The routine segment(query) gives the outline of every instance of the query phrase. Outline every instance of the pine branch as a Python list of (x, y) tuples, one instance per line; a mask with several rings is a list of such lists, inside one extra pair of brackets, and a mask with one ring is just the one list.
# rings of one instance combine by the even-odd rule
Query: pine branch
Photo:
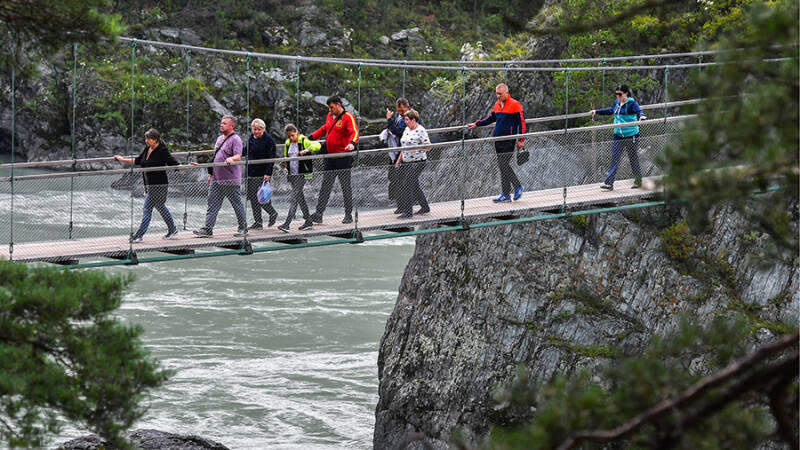
[[(630, 435), (646, 424), (654, 421), (670, 411), (683, 408), (692, 402), (697, 400), (713, 388), (744, 374), (758, 364), (790, 347), (797, 345), (800, 333), (796, 332), (770, 344), (763, 346), (750, 355), (731, 364), (714, 375), (702, 379), (686, 390), (676, 398), (664, 400), (620, 426), (612, 430), (590, 431), (578, 432), (558, 446), (558, 450), (567, 450), (575, 447), (583, 441), (601, 441), (606, 442), (620, 440)], [(745, 379), (749, 380), (752, 376), (769, 382), (761, 373), (756, 373)], [(793, 358), (795, 368), (797, 364), (797, 356)], [(772, 365), (767, 370), (778, 370)], [(738, 384), (731, 389), (736, 388)]]

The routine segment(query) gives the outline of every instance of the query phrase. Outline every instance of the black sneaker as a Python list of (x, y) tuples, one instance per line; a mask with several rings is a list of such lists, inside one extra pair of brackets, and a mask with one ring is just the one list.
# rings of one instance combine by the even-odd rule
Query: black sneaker
[(343, 218), (342, 223), (343, 224), (349, 224), (353, 222), (353, 219), (351, 215), (347, 215)]
[(172, 231), (170, 231), (166, 234), (163, 237), (164, 240), (169, 240), (175, 238), (178, 233), (178, 230), (176, 229)]
[(411, 213), (405, 213), (398, 216), (398, 219), (409, 219), (413, 217)]
[(205, 228), (201, 228), (197, 230), (192, 231), (194, 232), (192, 233), (198, 237), (210, 237), (214, 236), (212, 231)]
[(402, 210), (399, 206), (394, 212), (394, 214), (402, 214), (403, 211)]
[(259, 230), (263, 229), (263, 225), (260, 223), (254, 223), (246, 229), (251, 230)]
[(315, 213), (311, 216), (312, 222), (318, 224), (322, 224), (323, 222), (323, 217), (321, 214)]
[(286, 233), (288, 233), (290, 229), (290, 223), (286, 222), (278, 226), (277, 229)]
[(613, 185), (604, 184), (599, 187), (604, 190), (609, 190), (609, 191), (613, 190)]
[(312, 229), (313, 227), (313, 221), (307, 221), (299, 227), (298, 230), (305, 230)]
[(426, 214), (430, 212), (430, 208), (429, 207), (427, 208), (421, 208), (413, 213), (415, 215), (421, 215)]
[(270, 215), (270, 216), (268, 224), (268, 227), (272, 227), (276, 222), (278, 217), (278, 214), (276, 213), (272, 215)]

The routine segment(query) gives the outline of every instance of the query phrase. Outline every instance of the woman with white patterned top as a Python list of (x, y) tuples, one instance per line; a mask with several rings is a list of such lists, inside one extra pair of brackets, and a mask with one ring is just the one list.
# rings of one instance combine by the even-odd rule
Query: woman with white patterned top
[[(412, 214), (427, 214), (430, 210), (426, 197), (419, 184), (419, 177), (427, 162), (427, 152), (431, 149), (414, 149), (402, 151), (396, 162), (396, 167), (400, 167), (403, 184), (401, 192), (400, 214), (399, 218), (404, 219), (411, 218), (413, 205), (418, 203), (421, 208)], [(401, 147), (430, 144), (430, 140), (426, 129), (418, 123), (419, 113), (413, 109), (409, 109), (405, 114), (406, 127), (401, 138)]]

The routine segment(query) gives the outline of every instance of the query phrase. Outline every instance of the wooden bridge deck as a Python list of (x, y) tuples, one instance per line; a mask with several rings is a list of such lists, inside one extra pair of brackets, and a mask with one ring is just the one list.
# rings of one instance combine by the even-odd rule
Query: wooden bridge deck
[[(103, 257), (117, 259), (126, 259), (131, 246), (128, 241), (128, 235), (14, 244), (13, 260), (19, 262), (45, 261), (61, 264), (77, 264), (81, 258)], [(490, 197), (467, 199), (465, 203), (464, 217), (472, 222), (488, 221), (497, 218), (530, 216), (534, 212), (558, 209), (565, 203), (563, 187), (536, 191), (526, 191), (518, 202), (493, 203)], [(416, 215), (407, 220), (398, 219), (391, 209), (359, 211), (358, 229), (362, 231), (383, 230), (393, 231), (414, 229), (421, 226), (454, 222), (461, 218), (460, 200), (430, 204), (431, 212), (424, 215)], [(177, 254), (191, 254), (197, 249), (213, 247), (230, 248), (242, 248), (243, 237), (234, 237), (235, 228), (216, 228), (212, 238), (197, 238), (191, 230), (179, 232), (175, 239), (163, 240), (160, 234), (154, 233), (145, 236), (143, 242), (133, 244), (133, 250), (138, 254), (149, 252), (161, 252)], [(660, 191), (653, 182), (657, 177), (645, 181), (642, 189), (631, 189), (632, 180), (620, 180), (616, 182), (614, 191), (601, 191), (599, 183), (568, 187), (566, 203), (567, 208), (599, 204), (612, 204), (650, 196)], [(296, 230), (303, 220), (294, 220), (290, 233), (285, 233), (274, 227), (248, 232), (247, 239), (251, 244), (270, 242), (302, 242), (310, 237), (321, 236), (350, 237), (354, 228), (353, 224), (341, 225), (342, 215), (325, 215), (324, 224), (315, 224), (313, 229), (302, 231)], [(0, 259), (9, 259), (9, 248), (0, 248)], [(231, 213), (229, 209), (222, 208), (221, 214)]]

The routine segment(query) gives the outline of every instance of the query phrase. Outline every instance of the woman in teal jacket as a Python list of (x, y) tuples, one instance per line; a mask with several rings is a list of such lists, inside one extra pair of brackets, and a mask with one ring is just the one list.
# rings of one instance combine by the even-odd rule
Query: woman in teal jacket
[[(612, 143), (612, 155), (611, 166), (604, 183), (600, 188), (612, 191), (616, 173), (624, 150), (627, 153), (635, 178), (632, 188), (641, 188), (642, 176), (638, 155), (639, 126), (627, 126), (615, 128)], [(630, 95), (628, 85), (618, 85), (615, 91), (616, 99), (612, 107), (608, 108), (590, 111), (592, 115), (614, 115), (614, 124), (623, 123), (634, 123), (640, 120), (645, 120), (646, 116), (636, 101)]]
[[(280, 163), (289, 172), (287, 177), (292, 187), (292, 195), (286, 221), (277, 228), (285, 232), (289, 232), (289, 226), (295, 215), (299, 203), (305, 221), (298, 230), (312, 229), (313, 225), (303, 191), (305, 182), (312, 178), (313, 160), (293, 160)], [(308, 139), (298, 131), (295, 125), (289, 124), (285, 127), (284, 132), (287, 137), (285, 144), (283, 157), (293, 157), (304, 156), (311, 152), (321, 151), (321, 144)]]

